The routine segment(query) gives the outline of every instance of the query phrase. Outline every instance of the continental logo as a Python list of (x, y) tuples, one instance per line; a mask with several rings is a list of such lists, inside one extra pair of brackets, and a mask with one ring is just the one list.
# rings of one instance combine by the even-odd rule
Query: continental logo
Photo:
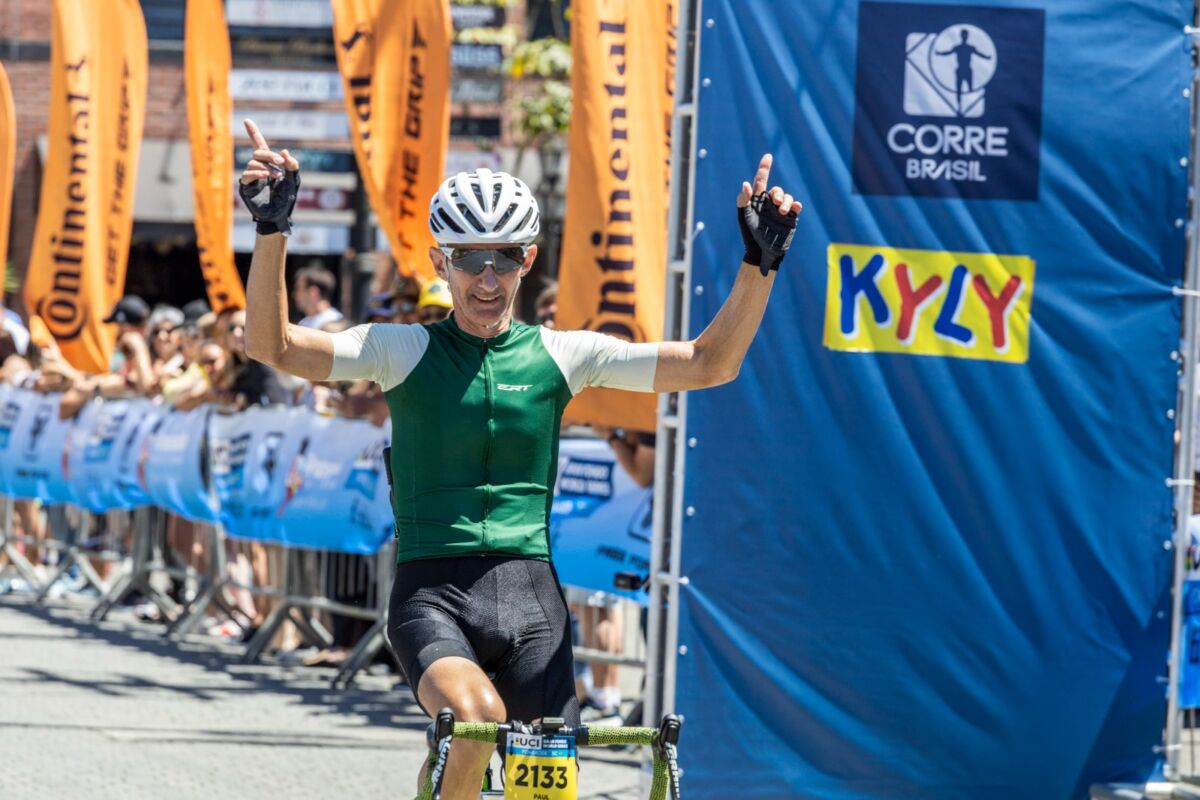
[(828, 246), (828, 276), (824, 344), (831, 350), (858, 352), (886, 352), (955, 357), (1014, 363), (1027, 362), (1035, 264), (1028, 256), (904, 249), (835, 243)]
[(88, 310), (83, 301), (83, 268), (86, 255), (88, 232), (88, 191), (92, 167), (90, 159), (92, 142), (90, 75), (83, 70), (90, 64), (85, 54), (75, 63), (64, 63), (64, 74), (68, 85), (65, 97), (69, 127), (68, 179), (62, 190), (61, 216), (57, 230), (49, 235), (50, 257), (54, 265), (48, 292), (37, 299), (33, 309), (45, 321), (57, 342), (76, 340), (88, 322)]

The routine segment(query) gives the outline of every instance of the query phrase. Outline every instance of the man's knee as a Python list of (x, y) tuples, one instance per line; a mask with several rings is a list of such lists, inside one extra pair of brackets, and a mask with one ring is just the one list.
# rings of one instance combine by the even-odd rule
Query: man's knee
[(449, 707), (457, 721), (472, 722), (507, 722), (505, 705), (495, 687), (478, 666), (463, 659), (446, 658), (437, 660), (421, 677), (417, 690), (423, 707), (431, 714), (436, 714), (441, 708)]
[(452, 698), (449, 706), (455, 717), (456, 721), (469, 722), (507, 722), (505, 705), (495, 690), (465, 692), (456, 697)]

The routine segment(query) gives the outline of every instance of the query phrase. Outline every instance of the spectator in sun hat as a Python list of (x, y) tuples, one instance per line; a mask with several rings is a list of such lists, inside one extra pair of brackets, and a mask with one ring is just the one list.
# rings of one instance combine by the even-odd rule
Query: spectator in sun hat
[(183, 321), (184, 328), (194, 328), (205, 315), (211, 312), (209, 305), (205, 299), (197, 299), (187, 303), (182, 307)]
[(123, 391), (130, 391), (141, 394), (150, 394), (156, 385), (149, 346), (146, 337), (148, 321), (151, 313), (148, 304), (138, 295), (126, 295), (117, 302), (112, 311), (102, 322), (117, 325), (117, 339), (109, 371), (122, 380), (111, 386), (106, 384), (101, 390), (106, 394), (119, 393)]
[[(115, 324), (132, 327), (144, 331), (144, 327), (150, 316), (150, 306), (138, 295), (126, 295), (117, 302), (108, 316), (102, 322), (109, 324)], [(125, 329), (119, 328), (120, 333)]]
[(418, 298), (417, 308), (420, 324), (431, 324), (447, 318), (453, 309), (453, 304), (448, 285), (444, 280), (436, 279), (425, 284)]

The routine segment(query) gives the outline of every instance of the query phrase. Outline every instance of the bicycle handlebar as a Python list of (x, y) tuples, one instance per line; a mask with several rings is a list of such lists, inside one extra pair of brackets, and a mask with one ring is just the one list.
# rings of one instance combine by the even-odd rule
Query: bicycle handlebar
[(506, 746), (510, 732), (572, 736), (578, 746), (604, 746), (619, 745), (648, 746), (652, 748), (653, 776), (649, 800), (679, 800), (679, 773), (676, 750), (683, 720), (679, 715), (665, 715), (658, 729), (649, 727), (571, 726), (562, 725), (560, 720), (553, 720), (553, 724), (527, 725), (517, 720), (507, 723), (483, 722), (455, 722), (451, 709), (442, 709), (426, 731), (430, 749), (428, 774), (417, 800), (439, 800), (441, 779), (452, 738)]

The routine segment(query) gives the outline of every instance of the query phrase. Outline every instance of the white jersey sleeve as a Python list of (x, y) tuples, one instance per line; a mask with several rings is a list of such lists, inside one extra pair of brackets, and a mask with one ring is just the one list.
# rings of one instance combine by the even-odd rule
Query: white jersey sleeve
[(573, 396), (588, 387), (604, 387), (643, 392), (653, 392), (660, 343), (632, 343), (612, 336), (589, 331), (560, 331), (542, 328), (540, 332), (544, 345), (566, 379)]
[(420, 324), (363, 324), (332, 335), (334, 346), (334, 361), (328, 380), (333, 381), (368, 379), (380, 384), (385, 391), (402, 383), (414, 369), (428, 348), (429, 332)]

